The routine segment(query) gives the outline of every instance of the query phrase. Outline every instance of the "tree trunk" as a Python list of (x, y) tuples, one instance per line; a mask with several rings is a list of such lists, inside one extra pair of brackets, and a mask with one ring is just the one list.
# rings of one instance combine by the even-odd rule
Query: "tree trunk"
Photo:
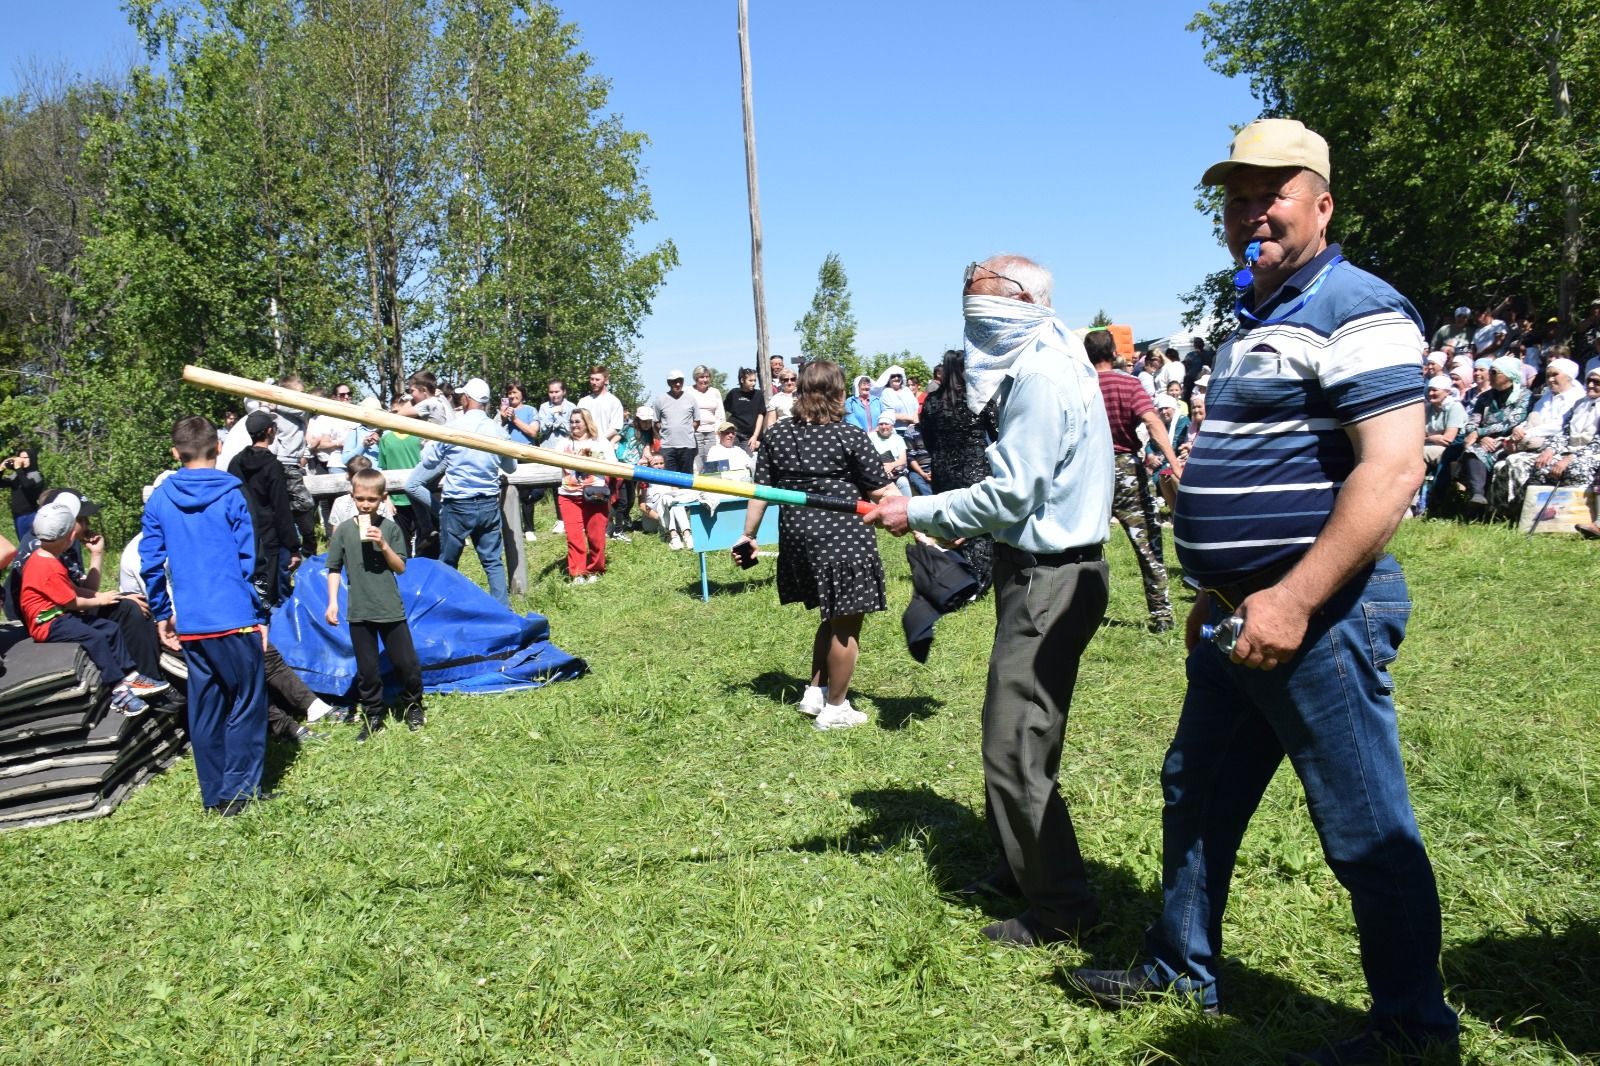
[(751, 237), (751, 272), (757, 339), (756, 368), (763, 397), (771, 396), (771, 383), (768, 330), (764, 294), (761, 228), (753, 109), (751, 65), (748, 41), (747, 0), (738, 0), (738, 37), (740, 50), (744, 140)]
[[(1563, 230), (1561, 268), (1558, 285), (1558, 319), (1563, 324), (1572, 322), (1578, 284), (1579, 257), (1584, 242), (1581, 228), (1580, 187), (1571, 169), (1562, 174)], [(1546, 67), (1556, 125), (1567, 135), (1561, 139), (1571, 144), (1570, 92), (1567, 79), (1561, 68), (1560, 57), (1562, 35), (1560, 26), (1555, 24), (1546, 36)]]

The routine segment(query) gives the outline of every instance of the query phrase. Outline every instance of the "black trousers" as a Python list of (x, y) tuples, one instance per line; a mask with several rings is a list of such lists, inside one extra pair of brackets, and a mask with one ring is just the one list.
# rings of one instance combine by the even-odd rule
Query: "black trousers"
[(299, 728), (299, 720), (305, 718), (306, 713), (316, 696), (286, 662), (276, 648), (269, 643), (264, 656), (268, 703), (267, 709), (269, 735), (285, 739), (292, 738)]
[(698, 454), (697, 448), (692, 446), (679, 448), (662, 448), (661, 452), (665, 469), (692, 474), (695, 460)]
[(134, 668), (116, 625), (108, 620), (67, 613), (52, 619), (46, 643), (76, 643), (81, 645), (90, 659), (99, 667), (104, 685), (113, 685), (119, 682)]
[(94, 617), (108, 620), (116, 624), (127, 652), (138, 672), (156, 680), (161, 678), (159, 638), (155, 622), (144, 614), (137, 604), (130, 600), (122, 599), (112, 606), (101, 608), (94, 612)]
[(421, 703), (423, 692), (421, 672), (409, 628), (404, 620), (389, 622), (349, 622), (349, 631), (357, 665), (356, 697), (363, 708), (377, 708), (383, 704), (383, 682), (379, 662), (379, 641), (387, 652), (402, 693), (402, 707)]
[(394, 508), (395, 520), (401, 529), (407, 548), (406, 552), (407, 558), (415, 555), (416, 548), (417, 522), (416, 517), (413, 512), (419, 509), (414, 505), (402, 507), (398, 506)]

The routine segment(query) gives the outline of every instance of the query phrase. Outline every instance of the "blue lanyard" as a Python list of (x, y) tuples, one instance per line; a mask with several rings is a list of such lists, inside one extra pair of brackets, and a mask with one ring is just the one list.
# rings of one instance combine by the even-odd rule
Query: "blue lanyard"
[(1235, 308), (1236, 315), (1243, 321), (1247, 319), (1254, 326), (1273, 324), (1283, 320), (1306, 306), (1315, 294), (1330, 272), (1344, 257), (1340, 254), (1333, 257), (1315, 276), (1296, 302), (1287, 308), (1267, 318), (1260, 318), (1243, 305), (1242, 297), (1236, 297)]

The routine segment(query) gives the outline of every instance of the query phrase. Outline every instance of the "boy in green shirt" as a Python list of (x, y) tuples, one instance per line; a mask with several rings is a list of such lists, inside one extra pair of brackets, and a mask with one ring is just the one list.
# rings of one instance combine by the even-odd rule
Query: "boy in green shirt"
[(387, 651), (402, 691), (404, 719), (413, 732), (425, 724), (422, 677), (395, 575), (406, 569), (405, 541), (397, 522), (384, 519), (378, 510), (386, 496), (384, 474), (370, 467), (351, 476), (351, 494), (358, 513), (332, 531), (326, 559), (329, 604), (325, 616), (329, 625), (338, 627), (340, 578), (348, 557), (348, 617), (351, 643), (357, 662), (356, 694), (364, 721), (357, 742), (362, 742), (383, 727), (386, 714), (379, 660), (379, 640)]

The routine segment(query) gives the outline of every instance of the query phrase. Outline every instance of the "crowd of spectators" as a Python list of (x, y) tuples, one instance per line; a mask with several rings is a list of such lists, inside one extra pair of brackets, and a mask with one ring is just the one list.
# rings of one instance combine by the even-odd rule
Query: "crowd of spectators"
[(1600, 539), (1594, 519), (1600, 456), (1600, 300), (1592, 300), (1586, 317), (1567, 331), (1555, 320), (1536, 328), (1530, 311), (1507, 304), (1475, 311), (1463, 305), (1433, 332), (1424, 360), (1427, 400), (1423, 453), (1428, 474), (1413, 510), (1417, 514), (1458, 512), (1475, 519), (1519, 521), (1530, 485), (1577, 489), (1587, 496), (1590, 520), (1575, 527), (1585, 537)]

